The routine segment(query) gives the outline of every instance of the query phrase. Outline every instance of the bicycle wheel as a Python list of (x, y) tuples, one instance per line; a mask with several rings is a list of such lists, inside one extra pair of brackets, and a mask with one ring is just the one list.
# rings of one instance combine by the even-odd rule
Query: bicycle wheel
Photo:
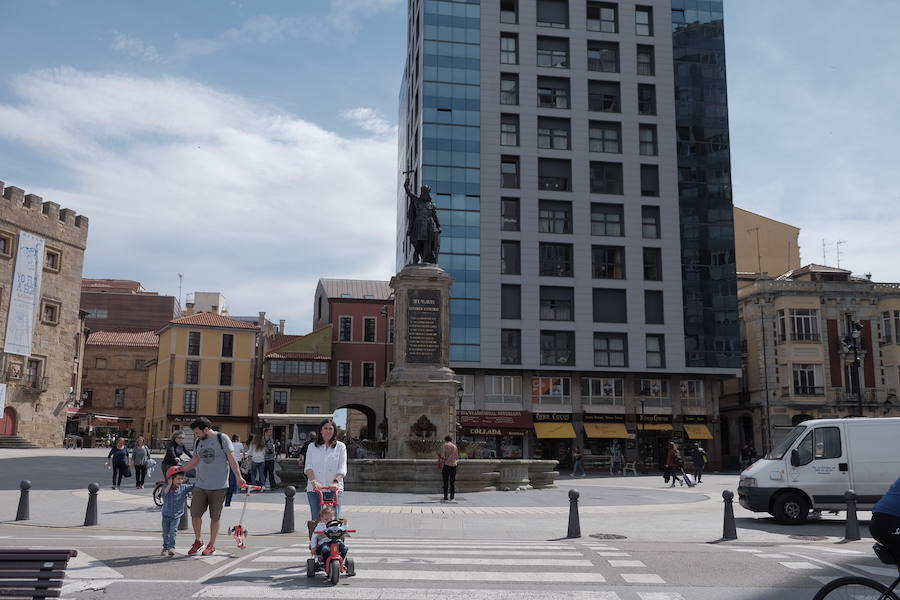
[(843, 577), (834, 580), (823, 586), (815, 596), (813, 600), (898, 600), (897, 596), (892, 593), (888, 594), (888, 588), (880, 583), (863, 577)]
[(163, 499), (162, 495), (163, 483), (158, 483), (154, 488), (152, 496), (154, 503), (157, 507), (163, 507)]

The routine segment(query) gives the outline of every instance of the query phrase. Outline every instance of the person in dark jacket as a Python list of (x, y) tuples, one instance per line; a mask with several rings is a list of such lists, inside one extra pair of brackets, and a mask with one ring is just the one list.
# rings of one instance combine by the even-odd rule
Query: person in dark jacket
[(162, 463), (162, 472), (166, 473), (170, 467), (179, 465), (181, 456), (184, 455), (189, 459), (193, 456), (184, 445), (184, 434), (180, 431), (175, 433), (166, 448), (164, 457)]
[(683, 474), (682, 467), (682, 460), (681, 455), (674, 441), (669, 442), (666, 463), (666, 471), (671, 478), (671, 483), (670, 487), (674, 487), (677, 480), (680, 485), (684, 485), (682, 479), (678, 477), (679, 474)]
[(897, 479), (886, 493), (875, 505), (872, 509), (872, 517), (870, 521), (870, 531), (874, 539), (889, 549), (894, 557), (900, 560), (900, 479)]
[(695, 482), (700, 484), (704, 468), (707, 461), (707, 456), (705, 451), (699, 443), (694, 447), (691, 457), (693, 463)]
[(109, 468), (111, 458), (112, 476), (112, 489), (120, 488), (122, 480), (129, 463), (129, 450), (125, 444), (124, 438), (118, 437), (115, 442), (114, 446), (109, 451), (106, 464)]

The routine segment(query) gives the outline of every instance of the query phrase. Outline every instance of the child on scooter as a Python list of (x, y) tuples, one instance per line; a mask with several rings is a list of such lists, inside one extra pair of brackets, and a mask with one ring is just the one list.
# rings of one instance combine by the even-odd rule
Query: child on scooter
[(185, 511), (185, 498), (194, 486), (184, 483), (185, 473), (181, 467), (173, 466), (168, 469), (166, 476), (168, 484), (162, 491), (163, 502), (162, 513), (162, 524), (163, 546), (160, 556), (174, 556), (175, 541), (178, 523)]
[[(334, 507), (330, 505), (325, 505), (321, 507), (320, 515), (320, 519), (316, 526), (314, 531), (319, 533), (313, 533), (310, 542), (310, 549), (312, 557), (318, 556), (323, 565), (331, 552), (331, 544), (333, 543), (324, 532), (329, 522), (336, 519), (336, 515)], [(338, 542), (341, 557), (345, 558), (348, 551), (346, 544), (342, 541)]]

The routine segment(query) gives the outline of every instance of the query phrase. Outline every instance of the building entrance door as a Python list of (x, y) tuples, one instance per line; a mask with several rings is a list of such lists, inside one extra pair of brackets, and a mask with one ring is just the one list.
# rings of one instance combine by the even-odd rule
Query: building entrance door
[(3, 413), (3, 418), (0, 418), (0, 436), (13, 436), (16, 432), (16, 411), (11, 407), (6, 407)]

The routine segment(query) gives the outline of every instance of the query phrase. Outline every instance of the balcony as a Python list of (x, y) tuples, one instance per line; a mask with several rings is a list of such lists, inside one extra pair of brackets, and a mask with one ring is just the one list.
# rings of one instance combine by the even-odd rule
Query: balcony
[(547, 191), (570, 191), (569, 179), (564, 177), (544, 176), (539, 176), (538, 181), (538, 186), (540, 190)]
[(270, 373), (268, 380), (269, 385), (286, 385), (309, 386), (329, 386), (329, 379), (327, 374), (303, 373)]
[(49, 387), (49, 381), (48, 377), (41, 377), (26, 375), (22, 380), (22, 385), (24, 390), (36, 393), (42, 393), (48, 391)]
[(812, 386), (793, 386), (793, 396), (824, 396), (824, 387)]
[(638, 400), (643, 409), (667, 409), (671, 410), (672, 406), (672, 399), (668, 397), (639, 396)]
[(792, 333), (789, 335), (781, 334), (777, 336), (777, 341), (779, 344), (792, 343), (804, 343), (817, 344), (821, 342), (821, 336), (817, 333)]

